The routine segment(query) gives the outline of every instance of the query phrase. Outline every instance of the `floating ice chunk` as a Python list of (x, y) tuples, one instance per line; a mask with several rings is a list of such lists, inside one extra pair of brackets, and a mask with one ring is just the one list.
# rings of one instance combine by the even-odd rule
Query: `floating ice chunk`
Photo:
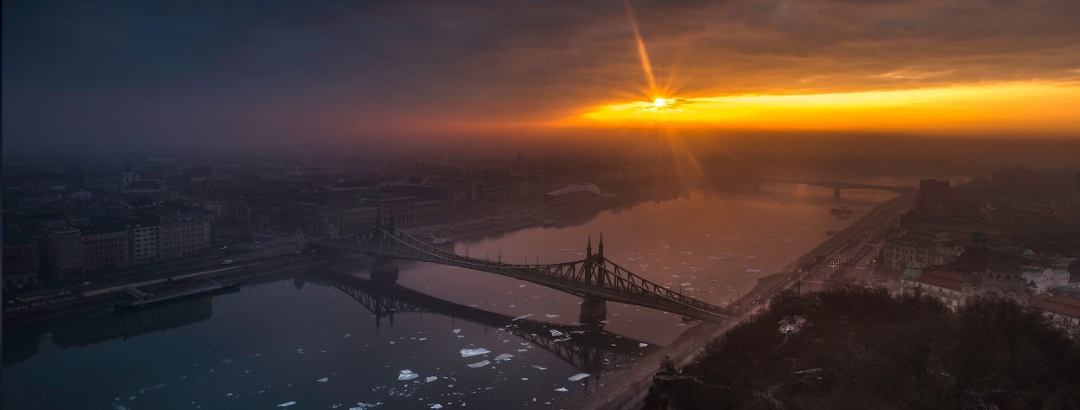
[(442, 409), (442, 405), (440, 404), (434, 404), (429, 408), (432, 409)]
[(406, 369), (407, 370), (401, 370), (399, 374), (398, 379), (400, 381), (405, 381), (414, 379), (420, 376), (410, 370)]
[(565, 335), (563, 333), (557, 330), (549, 329), (551, 336), (556, 337)]
[(425, 379), (425, 381), (428, 383), (436, 381), (439, 378), (436, 376), (430, 376)]
[(294, 401), (287, 401), (289, 402), (282, 403), (277, 405), (277, 407), (288, 407), (296, 404), (298, 402)]
[(455, 334), (459, 334), (461, 331), (461, 329), (454, 329), (453, 332)]
[(517, 352), (526, 352), (529, 350), (527, 349), (517, 349)]
[(520, 287), (518, 288), (523, 288), (527, 285), (524, 284), (522, 284), (518, 286)]
[(646, 343), (639, 343), (639, 348), (643, 348), (648, 346), (648, 344)]
[(507, 361), (512, 359), (514, 355), (508, 353), (504, 353), (497, 356), (493, 359), (497, 362), (502, 361)]
[(556, 389), (555, 390), (555, 391), (562, 392), (568, 392), (569, 390), (563, 387), (561, 387)]
[(302, 348), (298, 349), (297, 348), (297, 353), (302, 354), (306, 353), (304, 352), (306, 351)]
[(235, 361), (228, 359), (224, 359), (223, 358), (222, 363), (232, 363)]
[[(515, 321), (527, 318), (533, 316), (533, 314), (531, 313), (529, 314), (524, 315), (516, 317), (511, 321)], [(513, 307), (513, 305), (510, 306)]]
[(490, 361), (486, 360), (483, 360), (483, 361), (467, 365), (469, 366), (467, 367), (474, 368), (478, 368), (486, 366), (490, 364)]
[(691, 255), (692, 253), (688, 251), (681, 251), (680, 253), (688, 255)]
[(531, 366), (539, 370), (546, 370), (546, 367), (543, 367), (536, 365)]
[(424, 341), (428, 339), (424, 337), (423, 337), (422, 337), (417, 340), (419, 341)]
[(688, 282), (683, 282), (685, 283), (681, 283), (680, 286), (691, 286), (692, 284)]
[(114, 408), (118, 410), (130, 410), (126, 407), (118, 404), (113, 403)]
[(462, 357), (469, 357), (487, 354), (491, 352), (484, 348), (477, 348), (475, 349), (460, 349), (460, 353)]
[(556, 318), (561, 316), (557, 314), (545, 314), (545, 317), (550, 319), (551, 318)]
[(358, 402), (357, 407), (353, 407), (349, 409), (352, 410), (363, 410), (371, 408), (374, 408), (384, 403), (380, 402), (374, 403), (371, 404), (362, 402)]
[(762, 270), (754, 269), (746, 269), (746, 272), (749, 273), (760, 273), (761, 271)]
[(522, 381), (528, 381), (528, 378), (522, 377), (524, 378), (521, 378)]
[(570, 381), (578, 381), (585, 378), (589, 377), (590, 375), (586, 373), (579, 373), (568, 378), (567, 380)]
[(317, 380), (317, 382), (323, 383), (328, 382), (329, 378), (325, 377)]
[(343, 339), (344, 338), (349, 338), (351, 335), (351, 333), (344, 335)]
[(228, 397), (230, 397), (234, 395), (233, 393), (229, 393), (225, 396)]

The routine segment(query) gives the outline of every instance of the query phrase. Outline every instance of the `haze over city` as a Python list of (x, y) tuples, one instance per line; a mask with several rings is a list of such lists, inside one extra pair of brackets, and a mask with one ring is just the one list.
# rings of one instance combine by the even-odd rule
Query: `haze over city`
[(444, 1), (428, 0), (224, 1), (40, 0), (3, 2), (3, 167), (2, 409), (324, 408), (349, 410), (476, 408), (671, 409), (1080, 408), (1080, 0), (764, 0)]
[[(1008, 2), (899, 1), (895, 2), (775, 1), (647, 1), (627, 5), (618, 1), (559, 4), (497, 1), (454, 4), (426, 1), (386, 2), (327, 1), (314, 4), (288, 2), (17, 2), (5, 5), (3, 66), (4, 148), (9, 153), (197, 150), (284, 151), (314, 147), (330, 150), (393, 140), (444, 142), (460, 139), (592, 139), (666, 125), (720, 138), (758, 131), (836, 131), (927, 136), (982, 136), (1075, 139), (1080, 129), (1080, 54), (1076, 47), (1080, 31), (1074, 21), (1080, 6), (1068, 0)], [(656, 108), (657, 97), (670, 103)]]

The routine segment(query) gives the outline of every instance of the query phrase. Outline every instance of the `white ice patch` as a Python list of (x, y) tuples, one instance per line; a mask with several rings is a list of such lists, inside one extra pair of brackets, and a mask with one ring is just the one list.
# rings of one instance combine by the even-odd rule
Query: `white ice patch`
[(527, 285), (524, 284), (522, 284), (518, 286), (520, 287), (518, 288), (523, 288)]
[(232, 363), (235, 361), (228, 359), (224, 359), (223, 358), (222, 363)]
[(539, 370), (546, 370), (546, 368), (544, 367), (539, 366), (535, 365), (531, 366)]
[(554, 314), (545, 314), (545, 317), (550, 319), (551, 318), (555, 318), (560, 317), (560, 315)]
[(325, 378), (318, 379), (317, 382), (322, 383), (328, 382), (329, 378), (323, 377)]
[(469, 366), (467, 367), (474, 368), (478, 368), (486, 366), (490, 364), (490, 361), (486, 360), (483, 360), (483, 361), (467, 365)]
[(442, 409), (443, 406), (440, 404), (435, 404), (431, 405), (430, 409)]
[(436, 376), (430, 376), (425, 379), (426, 383), (430, 383), (435, 381), (439, 378)]
[(648, 346), (648, 344), (646, 343), (639, 343), (639, 348), (643, 348)]
[(297, 348), (297, 353), (302, 354), (306, 353), (304, 352), (306, 351), (302, 348), (298, 349)]
[(289, 402), (282, 403), (277, 405), (277, 407), (288, 407), (296, 404), (298, 402), (294, 401), (287, 401)]
[(569, 390), (563, 387), (561, 387), (556, 389), (555, 390), (555, 391), (562, 392), (568, 392)]
[[(516, 317), (511, 321), (515, 321), (527, 318), (533, 316), (533, 314), (531, 313), (529, 314), (524, 315)], [(512, 305), (511, 307), (513, 307)]]
[(582, 379), (589, 377), (590, 375), (586, 373), (579, 373), (568, 378), (567, 380), (572, 382), (581, 380)]
[(460, 349), (460, 353), (462, 357), (469, 357), (487, 354), (491, 352), (484, 348), (477, 348), (475, 349)]
[(343, 339), (344, 338), (349, 338), (351, 335), (351, 333), (344, 335)]
[(554, 337), (562, 336), (565, 335), (561, 332), (557, 330), (549, 329), (551, 336)]
[(423, 337), (422, 337), (417, 340), (419, 341), (424, 341), (428, 339), (424, 337)]
[(461, 331), (461, 329), (454, 329), (453, 332), (455, 334), (459, 334)]
[(411, 370), (405, 369), (407, 370), (401, 370), (399, 374), (398, 379), (400, 381), (405, 381), (415, 379), (415, 378), (419, 377), (419, 375), (415, 373), (414, 374)]
[(497, 362), (502, 361), (507, 361), (512, 359), (514, 355), (507, 353), (506, 353), (497, 356), (493, 359)]

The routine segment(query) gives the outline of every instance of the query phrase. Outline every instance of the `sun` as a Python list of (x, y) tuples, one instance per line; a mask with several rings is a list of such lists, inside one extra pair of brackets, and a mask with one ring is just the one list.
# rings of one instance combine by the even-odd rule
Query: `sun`
[(665, 99), (659, 97), (655, 99), (653, 103), (656, 108), (660, 108), (665, 107), (667, 103)]

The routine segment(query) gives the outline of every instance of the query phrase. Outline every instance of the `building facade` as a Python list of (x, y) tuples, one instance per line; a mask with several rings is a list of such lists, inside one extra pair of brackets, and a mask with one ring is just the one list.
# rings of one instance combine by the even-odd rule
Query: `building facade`
[(210, 232), (210, 221), (205, 211), (197, 210), (177, 211), (158, 214), (160, 239), (158, 244), (161, 260), (165, 260), (205, 255), (209, 254), (211, 237)]
[(122, 224), (104, 224), (104, 225), (81, 227), (80, 247), (82, 252), (82, 273), (86, 275), (95, 275), (128, 266), (128, 241), (126, 229)]
[(82, 262), (83, 253), (81, 249), (81, 232), (77, 229), (51, 230), (47, 235), (48, 250), (46, 254), (47, 272), (52, 279), (63, 279), (72, 276), (76, 276), (82, 274)]
[(152, 262), (161, 260), (160, 245), (161, 235), (160, 226), (155, 219), (146, 218), (136, 221), (127, 224), (128, 252), (129, 250), (129, 264), (134, 265)]
[(5, 290), (15, 290), (36, 283), (40, 267), (39, 263), (40, 257), (37, 242), (15, 231), (5, 230), (3, 240), (3, 285)]

